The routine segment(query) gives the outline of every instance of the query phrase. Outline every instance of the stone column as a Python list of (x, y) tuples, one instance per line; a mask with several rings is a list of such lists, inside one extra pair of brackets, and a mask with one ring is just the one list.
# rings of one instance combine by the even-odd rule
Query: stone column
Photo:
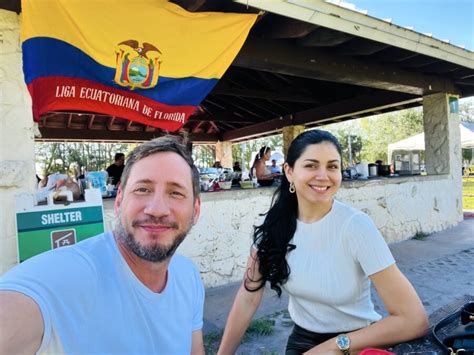
[(459, 127), (460, 121), (458, 113), (450, 113), (449, 106), (449, 96), (445, 93), (427, 95), (423, 97), (423, 112), (425, 139), (425, 158), (428, 174), (453, 174), (460, 177), (462, 168), (460, 138), (460, 131)]
[(303, 125), (292, 125), (294, 126), (289, 126), (283, 127), (282, 133), (283, 137), (283, 153), (286, 158), (287, 154), (290, 145), (293, 140), (300, 134), (305, 131), (305, 126)]
[(222, 167), (228, 168), (232, 168), (233, 164), (232, 157), (232, 142), (228, 141), (219, 141), (216, 145), (216, 161), (220, 161)]
[(449, 105), (449, 95), (444, 93), (428, 95), (423, 97), (423, 112), (425, 139), (425, 161), (428, 175), (444, 174), (448, 174), (451, 180), (452, 192), (456, 200), (456, 207), (462, 219), (462, 157), (460, 133), (460, 118), (458, 113), (451, 113)]
[(0, 159), (0, 275), (17, 263), (17, 249), (15, 219), (15, 196), (21, 193), (33, 193), (36, 183), (34, 160), (34, 125), (32, 115), (31, 100), (25, 84), (22, 69), (22, 58), (20, 40), (20, 24), (19, 15), (13, 12), (0, 9)]

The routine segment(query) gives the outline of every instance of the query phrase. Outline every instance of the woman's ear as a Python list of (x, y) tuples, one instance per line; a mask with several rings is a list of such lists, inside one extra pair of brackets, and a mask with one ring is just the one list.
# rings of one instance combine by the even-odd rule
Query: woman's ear
[(292, 181), (292, 174), (293, 170), (289, 164), (288, 163), (284, 163), (283, 167), (285, 175), (287, 179), (291, 184)]

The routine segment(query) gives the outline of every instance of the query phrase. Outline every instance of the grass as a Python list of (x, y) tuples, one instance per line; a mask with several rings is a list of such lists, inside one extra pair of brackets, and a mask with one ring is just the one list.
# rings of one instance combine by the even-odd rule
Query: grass
[(220, 341), (222, 337), (222, 331), (220, 332), (211, 332), (205, 335), (203, 339), (204, 343), (205, 353), (207, 355), (213, 355), (217, 353), (218, 347), (220, 343)]
[(258, 335), (259, 336), (267, 336), (273, 334), (274, 330), (275, 322), (275, 320), (264, 318), (260, 319), (259, 319), (252, 321), (245, 334), (245, 338), (244, 339), (249, 337), (250, 336)]
[(463, 180), (463, 186), (462, 190), (463, 198), (462, 196), (463, 204), (463, 209), (466, 210), (474, 210), (474, 177), (464, 177)]
[[(267, 336), (273, 334), (274, 331), (275, 321), (271, 319), (263, 318), (252, 321), (245, 334), (242, 342), (244, 342), (253, 336)], [(206, 355), (211, 355), (216, 354), (222, 337), (223, 332), (221, 331), (219, 332), (210, 332), (204, 336), (204, 346)], [(271, 351), (268, 355), (274, 355)]]
[(421, 231), (417, 231), (415, 235), (414, 235), (412, 239), (423, 241), (427, 237), (430, 235)]

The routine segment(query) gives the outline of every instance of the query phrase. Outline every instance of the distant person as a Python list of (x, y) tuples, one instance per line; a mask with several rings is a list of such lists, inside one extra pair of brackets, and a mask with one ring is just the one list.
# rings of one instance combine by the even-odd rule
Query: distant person
[(222, 166), (220, 161), (216, 161), (213, 165), (213, 167), (218, 169), (222, 169)]
[(174, 253), (198, 218), (200, 213), (199, 174), (185, 145), (175, 137), (164, 136), (142, 144), (133, 150), (125, 168), (115, 203), (116, 224), (113, 232), (107, 232), (70, 246), (46, 252), (27, 260), (4, 274), (0, 279), (0, 354), (62, 353), (71, 354), (188, 354), (204, 355), (202, 332), (203, 320), (204, 288), (198, 271), (191, 261)]
[(234, 161), (233, 170), (235, 172), (242, 172), (241, 165), (240, 167), (240, 162), (236, 161), (235, 163)]
[(59, 197), (61, 191), (70, 191), (72, 194), (73, 200), (79, 200), (81, 196), (81, 192), (79, 187), (77, 183), (73, 179), (67, 175), (58, 173), (55, 173), (48, 176), (41, 180), (38, 184), (38, 188), (36, 191), (36, 200), (39, 202), (45, 201), (52, 192), (53, 194), (53, 200)]
[(281, 174), (281, 169), (280, 167), (276, 165), (276, 160), (274, 159), (270, 162), (272, 163), (270, 167), (270, 171), (273, 173), (277, 174)]
[(270, 169), (266, 166), (266, 162), (270, 159), (271, 155), (271, 148), (267, 146), (263, 146), (259, 151), (255, 157), (254, 161), (252, 165), (251, 170), (252, 177), (256, 177), (257, 181), (260, 186), (271, 186), (274, 182), (274, 178), (280, 174), (272, 173)]
[(109, 166), (106, 170), (107, 170), (108, 176), (112, 178), (112, 184), (117, 186), (120, 182), (123, 171), (124, 170), (125, 156), (123, 153), (116, 153), (114, 159), (114, 163)]
[[(290, 144), (281, 184), (272, 200), (272, 204), (261, 225), (254, 227), (253, 244), (242, 283), (228, 317), (223, 337), (218, 354), (234, 354), (244, 333), (261, 302), (266, 282), (281, 296), (282, 288), (289, 294), (288, 311), (295, 325), (286, 345), (286, 355), (307, 354), (356, 354), (366, 347), (379, 347), (404, 342), (424, 335), (429, 327), (424, 308), (412, 285), (400, 271), (384, 239), (370, 218), (364, 213), (334, 198), (341, 185), (341, 146), (335, 137), (327, 131), (311, 130), (301, 134)], [(373, 283), (389, 314), (384, 318), (375, 311), (371, 296), (371, 283)]]

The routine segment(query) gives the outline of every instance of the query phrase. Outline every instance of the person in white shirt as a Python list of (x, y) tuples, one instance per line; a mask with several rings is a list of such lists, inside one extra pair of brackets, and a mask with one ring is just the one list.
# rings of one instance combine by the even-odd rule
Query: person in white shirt
[(52, 193), (55, 195), (60, 192), (65, 190), (71, 192), (74, 200), (78, 200), (81, 196), (81, 192), (79, 187), (77, 183), (72, 180), (72, 178), (67, 175), (62, 174), (58, 173), (54, 173), (44, 178), (38, 182), (38, 188), (36, 191), (36, 200), (39, 202), (46, 200), (48, 196)]
[[(218, 354), (234, 354), (242, 337), (261, 301), (266, 282), (280, 295), (283, 288), (289, 295), (289, 313), (295, 325), (286, 345), (286, 355), (307, 354), (344, 354), (355, 353), (367, 347), (381, 347), (406, 341), (424, 335), (428, 328), (427, 316), (420, 300), (411, 284), (398, 269), (387, 245), (372, 221), (366, 214), (334, 199), (341, 184), (341, 147), (336, 138), (327, 131), (313, 130), (302, 133), (290, 145), (284, 167), (284, 175), (263, 223), (254, 229), (254, 241), (243, 282), (237, 294), (228, 318)], [(384, 319), (374, 309), (369, 292), (372, 281), (389, 314)]]
[(174, 253), (200, 215), (199, 174), (185, 143), (173, 136), (164, 136), (137, 146), (130, 155), (122, 175), (115, 202), (116, 225), (114, 230), (88, 239), (69, 247), (64, 247), (40, 254), (13, 268), (0, 278), (0, 354), (135, 354), (204, 355), (202, 332), (203, 320), (204, 288), (198, 270), (189, 259)]

